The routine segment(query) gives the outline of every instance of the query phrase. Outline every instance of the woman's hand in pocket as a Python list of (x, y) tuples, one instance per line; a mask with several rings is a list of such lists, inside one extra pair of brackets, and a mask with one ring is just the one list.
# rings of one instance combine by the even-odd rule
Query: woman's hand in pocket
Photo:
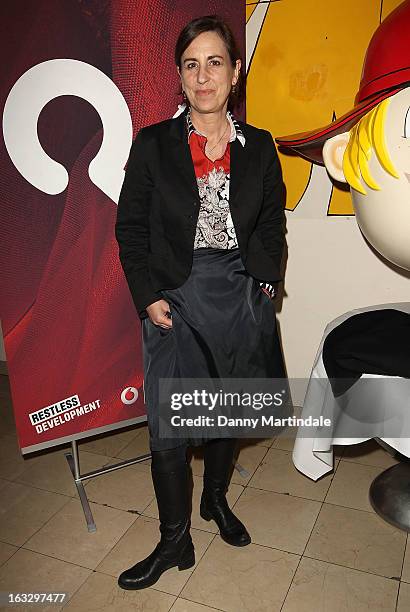
[(170, 315), (166, 316), (168, 315), (165, 313), (170, 313), (170, 310), (168, 302), (162, 299), (153, 303), (146, 307), (147, 313), (152, 323), (166, 329), (172, 329), (172, 321)]

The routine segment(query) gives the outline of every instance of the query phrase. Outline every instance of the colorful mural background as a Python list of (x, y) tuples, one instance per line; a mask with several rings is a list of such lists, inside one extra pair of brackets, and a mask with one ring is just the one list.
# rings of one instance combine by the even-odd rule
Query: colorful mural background
[[(336, 116), (341, 116), (352, 107), (360, 79), (364, 56), (371, 36), (381, 22), (402, 0), (343, 0), (305, 0), (298, 2), (291, 0), (280, 0), (267, 3), (246, 3), (247, 37), (252, 22), (263, 18), (258, 39), (248, 68), (247, 89), (247, 122), (268, 129), (274, 137), (282, 135), (307, 131), (327, 124)], [(354, 215), (349, 193), (339, 185), (332, 186), (325, 172), (313, 171), (310, 163), (296, 156), (279, 152), (287, 188), (287, 210), (309, 206), (317, 211), (317, 216), (327, 215)], [(306, 195), (309, 186), (316, 201), (312, 202)], [(300, 210), (298, 214), (312, 216), (309, 212)], [(316, 200), (323, 193), (323, 202)], [(316, 180), (316, 185), (308, 184)]]

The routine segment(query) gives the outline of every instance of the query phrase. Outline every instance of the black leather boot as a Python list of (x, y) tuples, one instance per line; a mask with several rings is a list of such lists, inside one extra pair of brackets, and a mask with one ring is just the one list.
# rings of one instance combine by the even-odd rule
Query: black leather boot
[(214, 519), (219, 528), (222, 539), (229, 544), (235, 546), (245, 546), (251, 542), (250, 536), (242, 522), (233, 514), (228, 505), (225, 495), (231, 474), (232, 463), (237, 441), (236, 439), (229, 438), (212, 440), (205, 443), (204, 448), (204, 487), (201, 498), (200, 507), (200, 514), (203, 519), (208, 521)]
[(185, 458), (183, 462), (177, 459), (179, 448), (165, 451), (152, 451), (152, 457), (151, 472), (159, 510), (160, 528), (161, 537), (160, 541), (150, 555), (121, 574), (118, 579), (118, 583), (121, 588), (129, 590), (142, 589), (153, 585), (167, 569), (177, 566), (180, 571), (192, 567), (195, 563), (194, 547), (190, 533), (191, 522), (190, 517), (191, 511), (189, 489), (189, 467)]

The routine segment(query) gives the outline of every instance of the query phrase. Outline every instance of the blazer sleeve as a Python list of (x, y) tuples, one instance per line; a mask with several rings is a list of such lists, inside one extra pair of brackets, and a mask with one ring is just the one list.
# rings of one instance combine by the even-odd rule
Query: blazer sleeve
[(268, 131), (264, 131), (266, 137), (263, 150), (264, 165), (263, 180), (263, 204), (257, 220), (255, 230), (263, 245), (266, 251), (274, 261), (278, 272), (280, 271), (282, 257), (285, 241), (285, 229), (286, 219), (284, 210), (285, 206), (286, 193), (282, 173), (280, 162), (272, 136)]
[(163, 297), (161, 293), (154, 290), (150, 276), (148, 265), (149, 239), (149, 221), (151, 193), (153, 189), (153, 183), (147, 163), (146, 146), (144, 142), (144, 128), (142, 128), (137, 135), (132, 144), (126, 168), (125, 175), (119, 198), (115, 228), (115, 236), (119, 246), (119, 258), (136, 308), (140, 319), (148, 318), (148, 314), (144, 308)]

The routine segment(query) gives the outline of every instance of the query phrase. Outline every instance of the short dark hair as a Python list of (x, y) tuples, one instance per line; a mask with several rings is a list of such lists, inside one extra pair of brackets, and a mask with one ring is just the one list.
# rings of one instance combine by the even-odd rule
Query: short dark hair
[[(217, 15), (210, 15), (193, 19), (183, 28), (178, 37), (175, 48), (175, 63), (181, 70), (181, 59), (184, 52), (193, 40), (201, 33), (210, 31), (214, 31), (221, 37), (225, 45), (233, 67), (237, 59), (241, 59), (239, 49), (232, 31), (230, 27), (224, 19)], [(241, 67), (236, 85), (235, 90), (230, 93), (228, 100), (228, 108), (232, 109), (240, 105), (243, 99), (245, 91), (245, 81), (243, 69), (243, 64)], [(178, 93), (182, 94), (182, 90)]]

